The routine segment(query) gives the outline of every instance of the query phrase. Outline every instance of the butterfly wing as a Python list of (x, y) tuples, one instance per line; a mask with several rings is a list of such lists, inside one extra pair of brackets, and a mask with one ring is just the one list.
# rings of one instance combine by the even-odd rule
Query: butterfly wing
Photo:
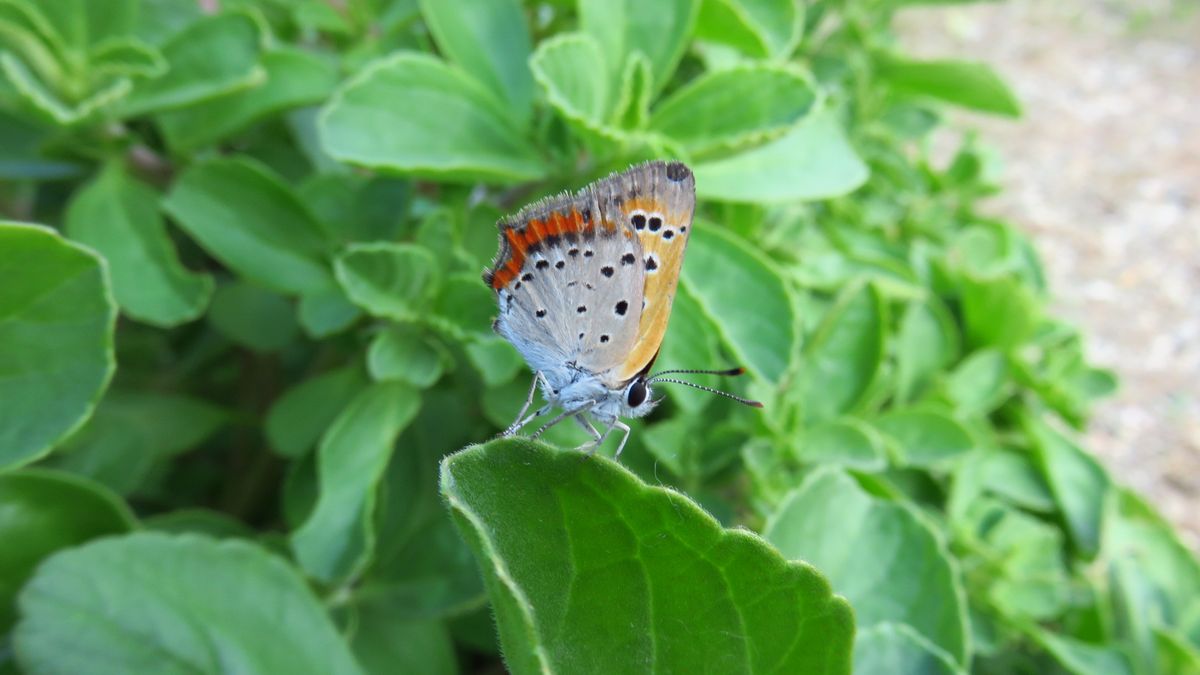
[(533, 369), (551, 375), (572, 365), (596, 374), (608, 385), (612, 380), (611, 373), (620, 366), (637, 339), (643, 284), (640, 242), (631, 226), (623, 224), (621, 183), (614, 176), (591, 184), (574, 195), (560, 195), (529, 205), (514, 216), (500, 220), (500, 249), (491, 269), (484, 274), (484, 281), (497, 292), (500, 310), (495, 330), (515, 345)]
[(683, 163), (658, 161), (640, 165), (618, 176), (622, 184), (618, 191), (626, 196), (622, 203), (620, 216), (636, 233), (642, 253), (641, 265), (645, 276), (643, 291), (645, 301), (640, 315), (636, 338), (616, 372), (617, 381), (627, 381), (643, 371), (657, 355), (665, 335), (688, 241), (690, 237), (695, 206), (695, 183), (693, 173)]

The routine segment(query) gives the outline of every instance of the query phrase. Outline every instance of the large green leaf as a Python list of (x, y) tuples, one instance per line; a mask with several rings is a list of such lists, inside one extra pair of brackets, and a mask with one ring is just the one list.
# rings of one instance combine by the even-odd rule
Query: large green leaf
[(845, 595), (855, 609), (857, 624), (864, 630), (884, 622), (906, 623), (953, 658), (958, 665), (966, 664), (969, 657), (965, 595), (949, 550), (936, 532), (908, 506), (873, 498), (846, 474), (832, 470), (818, 470), (787, 497), (767, 523), (763, 535), (790, 559), (806, 560), (828, 574), (835, 590)]
[(859, 284), (847, 288), (825, 315), (815, 333), (805, 346), (803, 363), (801, 395), (806, 418), (816, 421), (825, 420), (851, 410), (871, 388), (879, 371), (885, 350), (886, 330), (886, 307), (879, 291), (872, 284)]
[(194, 164), (178, 179), (164, 202), (164, 208), (182, 227), (214, 256), (242, 275), (272, 289), (287, 293), (308, 293), (325, 291), (334, 287), (328, 259), (331, 243), (321, 226), (288, 186), (264, 167), (247, 159), (219, 159)]
[(77, 545), (93, 538), (125, 532), (134, 526), (134, 518), (128, 508), (118, 497), (85, 479), (64, 473), (39, 469), (26, 469), (0, 475), (0, 540), (5, 544), (0, 549), (0, 633), (6, 633), (16, 618), (14, 602), (18, 591), (31, 575), (36, 565), (55, 551)]
[(432, 176), (444, 180), (471, 181), (480, 180), (512, 182), (539, 178), (546, 168), (518, 125), (491, 92), (459, 70), (424, 54), (402, 53), (373, 64), (347, 83), (326, 106), (320, 122), (321, 138), (327, 153), (339, 160), (372, 168)]
[(163, 45), (162, 50), (168, 65), (167, 73), (158, 78), (141, 81), (122, 103), (121, 113), (127, 117), (174, 109), (201, 102), (260, 83), (266, 78), (265, 72), (258, 64), (262, 39), (259, 23), (248, 14), (231, 12), (204, 18), (191, 24)]
[(327, 582), (357, 575), (370, 560), (375, 543), (375, 534), (371, 525), (376, 503), (376, 488), (391, 455), (396, 439), (416, 414), (420, 405), (420, 397), (414, 389), (403, 383), (389, 382), (372, 385), (356, 396), (345, 408), (322, 438), (318, 454), (320, 494), (316, 507), (308, 519), (292, 536), (292, 547), (300, 563), (312, 575)]
[(334, 64), (315, 54), (300, 49), (284, 48), (264, 53), (261, 62), (267, 76), (261, 85), (242, 90), (179, 110), (162, 113), (157, 119), (169, 145), (176, 151), (189, 151), (217, 141), (239, 131), (260, 119), (287, 109), (321, 102), (328, 96), (338, 82)]
[(956, 358), (959, 350), (957, 329), (947, 311), (936, 298), (923, 301), (913, 301), (908, 304), (902, 316), (896, 338), (897, 382), (897, 398), (902, 402), (913, 399), (937, 373)]
[(201, 443), (228, 420), (227, 414), (212, 404), (184, 395), (114, 389), (103, 398), (91, 419), (77, 432), (64, 442), (60, 452), (50, 458), (51, 465), (88, 477), (123, 495), (137, 489), (148, 475), (165, 460), (188, 450)]
[(410, 244), (381, 243), (351, 245), (335, 260), (337, 278), (350, 300), (371, 314), (403, 321), (414, 319), (422, 305), (436, 290), (440, 275), (436, 260), (425, 248)]
[[(219, 541), (194, 535), (174, 536), (157, 533), (141, 533), (103, 540), (60, 553), (41, 566), (18, 598), (22, 617), (13, 636), (19, 663), (30, 672), (111, 674), (145, 672), (180, 674), (206, 672), (353, 674), (360, 671), (318, 600), (291, 566), (257, 546), (235, 540)], [(263, 628), (274, 626), (269, 639), (263, 639)]]
[(656, 2), (644, 2), (640, 0), (580, 0), (578, 4), (579, 19), (582, 30), (593, 37), (603, 50), (610, 79), (615, 82), (621, 74), (629, 54), (640, 52), (648, 59), (652, 80), (652, 91), (661, 90), (669, 80), (685, 50), (698, 15), (700, 0), (663, 0)]
[(1093, 559), (1099, 550), (1106, 501), (1109, 496), (1111, 480), (1098, 461), (1045, 422), (1027, 413), (1022, 419), (1022, 424), (1031, 441), (1035, 460), (1054, 496), (1072, 542), (1085, 559)]
[(531, 49), (531, 43), (523, 9), (519, 0), (420, 0), (421, 11), (429, 28), (441, 51), (505, 102), (515, 120), (526, 121), (530, 115), (533, 85), (528, 62)]
[(813, 115), (780, 138), (764, 145), (729, 157), (700, 163), (695, 168), (697, 195), (703, 198), (718, 201), (756, 203), (773, 203), (827, 199), (851, 192), (867, 181), (868, 169), (848, 142), (836, 115), (828, 110)]
[(479, 559), (492, 600), (508, 669), (516, 674), (545, 673), (845, 673), (849, 671), (853, 628), (849, 606), (831, 594), (821, 575), (804, 563), (786, 563), (756, 536), (744, 530), (725, 530), (691, 501), (673, 491), (647, 486), (614, 462), (520, 440), (503, 440), (465, 450), (443, 461), (441, 485), (458, 524)]
[(880, 54), (876, 59), (876, 70), (878, 77), (894, 91), (899, 93), (930, 97), (976, 110), (1011, 117), (1018, 117), (1021, 113), (1020, 105), (1014, 94), (989, 66), (979, 63), (949, 60), (917, 61), (893, 55)]
[(20, 465), (40, 456), (87, 419), (114, 371), (113, 336), (116, 312), (104, 261), (90, 250), (68, 242), (49, 229), (36, 226), (0, 221), (0, 342), (0, 468)]
[[(715, 223), (696, 223), (685, 263), (683, 276), (689, 292), (718, 329), (727, 344), (752, 372), (777, 384), (791, 363), (797, 347), (793, 303), (779, 272), (766, 257)], [(705, 368), (700, 363), (680, 367)]]
[(801, 120), (811, 111), (818, 97), (807, 75), (789, 67), (761, 64), (744, 64), (727, 69), (703, 74), (674, 92), (655, 107), (649, 121), (649, 128), (672, 138), (693, 153), (743, 147), (781, 134)]
[(436, 383), (444, 371), (447, 359), (439, 345), (417, 332), (400, 328), (381, 331), (373, 340), (368, 350), (367, 359), (368, 371), (376, 381), (396, 380), (408, 383), (420, 388), (426, 388)]
[(210, 275), (188, 271), (180, 262), (158, 210), (159, 196), (154, 190), (126, 174), (119, 165), (110, 165), (92, 182), (76, 193), (66, 213), (66, 231), (70, 237), (94, 248), (106, 258), (110, 266), (114, 294), (123, 313), (135, 319), (159, 326), (172, 326), (195, 319), (203, 312), (214, 287)]

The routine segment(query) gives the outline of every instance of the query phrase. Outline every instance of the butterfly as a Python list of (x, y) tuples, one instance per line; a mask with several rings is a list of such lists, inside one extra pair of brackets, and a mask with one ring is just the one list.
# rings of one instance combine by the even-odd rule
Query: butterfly
[[(643, 417), (659, 402), (651, 397), (653, 382), (668, 382), (696, 387), (760, 408), (761, 404), (697, 384), (663, 377), (681, 373), (739, 375), (744, 370), (672, 370), (648, 375), (663, 342), (694, 218), (695, 180), (692, 171), (682, 162), (650, 161), (591, 183), (574, 194), (565, 193), (540, 200), (499, 221), (500, 239), (498, 254), (482, 279), (496, 294), (500, 312), (492, 328), (516, 347), (535, 373), (528, 396), (515, 421), (500, 435), (509, 436), (556, 407), (562, 412), (535, 432), (533, 439), (564, 419), (575, 419), (593, 438), (580, 449), (596, 450), (615, 428), (624, 433), (616, 453), (619, 458), (631, 431), (621, 418)], [(547, 404), (527, 415), (539, 383)], [(588, 418), (604, 427), (599, 432)]]

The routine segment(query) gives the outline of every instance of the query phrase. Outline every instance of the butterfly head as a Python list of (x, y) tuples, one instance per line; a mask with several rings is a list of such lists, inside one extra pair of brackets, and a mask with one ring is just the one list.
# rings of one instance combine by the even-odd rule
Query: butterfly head
[(649, 383), (644, 376), (638, 376), (631, 381), (622, 392), (622, 416), (629, 417), (641, 417), (646, 415), (654, 408), (658, 401), (651, 398), (652, 391)]

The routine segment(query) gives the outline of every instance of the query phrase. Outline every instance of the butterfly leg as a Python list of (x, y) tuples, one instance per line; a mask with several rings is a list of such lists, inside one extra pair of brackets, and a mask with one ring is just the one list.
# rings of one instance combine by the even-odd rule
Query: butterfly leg
[(574, 408), (564, 411), (550, 421), (545, 424), (530, 436), (530, 439), (536, 439), (546, 431), (560, 422), (570, 417), (577, 415), (590, 409), (595, 405), (595, 401), (589, 400), (582, 403)]
[(629, 438), (632, 429), (627, 425), (618, 420), (609, 428), (609, 432), (613, 428), (619, 428), (625, 433), (620, 443), (614, 456), (614, 460), (619, 458)]
[(514, 422), (499, 435), (501, 437), (506, 437), (514, 435), (518, 430), (534, 419), (548, 412), (551, 407), (549, 404), (539, 409), (527, 417), (525, 415), (532, 403), (536, 393), (538, 384), (541, 383), (545, 384), (544, 377), (539, 370), (533, 379), (525, 402), (521, 409), (518, 413)]
[(605, 439), (607, 431), (602, 435), (581, 413), (573, 418), (592, 436), (592, 440), (577, 447), (576, 451), (586, 452), (590, 455), (595, 453)]

